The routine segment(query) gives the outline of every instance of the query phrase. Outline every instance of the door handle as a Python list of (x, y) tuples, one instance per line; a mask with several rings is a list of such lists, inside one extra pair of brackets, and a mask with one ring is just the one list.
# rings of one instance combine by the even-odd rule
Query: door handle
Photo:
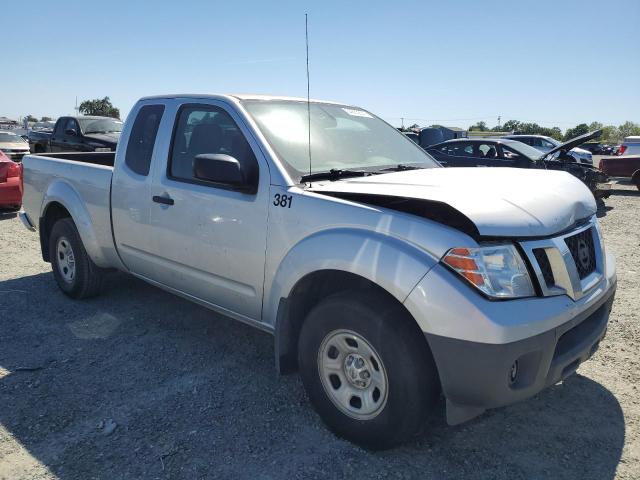
[(153, 196), (152, 198), (153, 202), (154, 202), (166, 205), (174, 205), (174, 201), (173, 199), (169, 197), (159, 196)]

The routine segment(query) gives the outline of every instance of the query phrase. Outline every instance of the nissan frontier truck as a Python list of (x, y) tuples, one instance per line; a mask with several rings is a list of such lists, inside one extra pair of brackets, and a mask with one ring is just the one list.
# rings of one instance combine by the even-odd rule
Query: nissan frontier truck
[(427, 152), (370, 112), (356, 106), (295, 98), (242, 95), (171, 95), (142, 98), (129, 113), (115, 152), (28, 154), (24, 159), (24, 210), (19, 216), (28, 229), (39, 232), (43, 261), (50, 262), (58, 287), (73, 300), (97, 295), (106, 272), (116, 269), (274, 335), (276, 369), (282, 373), (299, 372), (311, 403), (332, 432), (374, 450), (391, 447), (416, 435), (437, 409), (439, 395), (446, 399), (446, 418), (451, 425), (465, 422), (490, 409), (522, 401), (569, 376), (594, 353), (605, 334), (616, 287), (615, 261), (604, 245), (593, 196), (582, 182), (567, 172), (505, 168), (443, 168)]

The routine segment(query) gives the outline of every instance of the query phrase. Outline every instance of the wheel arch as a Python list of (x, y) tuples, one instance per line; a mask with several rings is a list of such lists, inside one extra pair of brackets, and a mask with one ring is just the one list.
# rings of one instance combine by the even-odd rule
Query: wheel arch
[(410, 319), (416, 334), (420, 336), (424, 342), (424, 347), (430, 351), (429, 346), (416, 321), (400, 300), (378, 284), (360, 275), (341, 270), (328, 269), (315, 271), (306, 275), (297, 282), (288, 297), (280, 299), (275, 328), (275, 354), (277, 371), (281, 374), (288, 374), (298, 372), (298, 339), (306, 317), (310, 310), (323, 299), (335, 293), (347, 291), (369, 291), (381, 296), (390, 302), (396, 303), (406, 314), (406, 318)]
[[(295, 371), (296, 363), (297, 334), (307, 311), (314, 303), (308, 303), (315, 298), (316, 302), (323, 297), (341, 290), (365, 288), (372, 288), (402, 304), (414, 287), (438, 261), (433, 254), (403, 239), (381, 232), (351, 227), (333, 228), (311, 234), (293, 245), (271, 273), (267, 267), (265, 298), (263, 309), (263, 323), (273, 326), (276, 346), (276, 368), (283, 372)], [(308, 294), (308, 290), (318, 290), (322, 296)], [(299, 305), (306, 305), (306, 310)]]
[[(39, 224), (39, 230), (42, 253), (44, 261), (50, 261), (50, 254), (48, 246), (49, 236), (54, 223), (61, 218), (70, 217), (76, 226), (84, 247), (91, 259), (99, 266), (105, 267), (110, 265), (105, 258), (98, 242), (91, 217), (84, 204), (82, 199), (72, 186), (63, 181), (55, 181), (49, 187), (44, 197)], [(105, 208), (109, 208), (108, 204)]]

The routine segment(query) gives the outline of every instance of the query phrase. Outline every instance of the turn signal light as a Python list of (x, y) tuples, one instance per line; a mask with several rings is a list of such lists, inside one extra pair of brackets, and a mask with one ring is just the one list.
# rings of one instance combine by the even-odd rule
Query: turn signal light
[(488, 244), (473, 248), (458, 247), (450, 249), (443, 257), (441, 261), (452, 270), (489, 297), (498, 298), (518, 298), (534, 296), (535, 292), (526, 265), (515, 247), (511, 244)]

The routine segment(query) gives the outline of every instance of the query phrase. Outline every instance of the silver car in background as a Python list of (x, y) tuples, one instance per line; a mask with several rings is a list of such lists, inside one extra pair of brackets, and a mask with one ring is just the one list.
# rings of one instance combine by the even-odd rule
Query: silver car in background
[(21, 136), (9, 131), (0, 131), (0, 150), (8, 157), (12, 160), (18, 162), (22, 160), (23, 156), (30, 153), (29, 145)]
[(615, 154), (619, 156), (640, 155), (640, 136), (629, 136), (624, 138), (623, 144), (619, 146), (616, 151)]
[[(516, 134), (503, 137), (509, 139), (516, 140), (531, 146), (543, 152), (547, 152), (561, 144), (559, 141), (551, 137), (540, 135), (514, 135)], [(568, 153), (575, 158), (576, 162), (586, 164), (593, 165), (592, 153), (587, 150), (579, 148), (573, 148)]]

